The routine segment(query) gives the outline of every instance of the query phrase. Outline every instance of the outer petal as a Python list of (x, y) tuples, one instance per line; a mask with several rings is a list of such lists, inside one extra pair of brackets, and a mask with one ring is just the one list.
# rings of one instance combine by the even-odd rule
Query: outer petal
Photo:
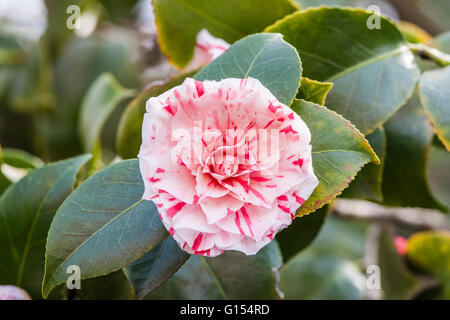
[(207, 64), (208, 64), (228, 49), (230, 45), (222, 39), (214, 37), (209, 33), (207, 29), (202, 29), (197, 35), (193, 58), (189, 64), (185, 67), (184, 71), (187, 72), (195, 70)]

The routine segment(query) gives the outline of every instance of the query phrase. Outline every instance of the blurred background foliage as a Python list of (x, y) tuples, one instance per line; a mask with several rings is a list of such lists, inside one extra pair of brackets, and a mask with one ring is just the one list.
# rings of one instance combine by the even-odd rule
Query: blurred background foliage
[[(81, 108), (89, 89), (104, 72), (112, 75), (121, 87), (141, 92), (154, 80), (165, 80), (177, 72), (161, 54), (156, 38), (156, 30), (150, 0), (1, 0), (0, 5), (0, 145), (0, 165), (12, 170), (0, 170), (0, 194), (10, 184), (18, 180), (31, 169), (39, 167), (45, 162), (63, 159), (91, 150), (86, 150), (79, 132)], [(414, 238), (414, 247), (410, 248), (406, 256), (397, 254), (393, 235), (408, 236), (427, 227), (388, 223), (388, 225), (372, 224), (366, 221), (347, 221), (340, 217), (329, 217), (320, 231), (327, 209), (316, 216), (304, 217), (311, 220), (312, 232), (320, 234), (309, 248), (300, 251), (310, 243), (291, 251), (283, 245), (293, 238), (288, 232), (294, 230), (296, 225), (280, 234), (279, 241), (285, 264), (280, 271), (280, 287), (286, 298), (297, 299), (357, 299), (374, 298), (365, 286), (365, 268), (370, 262), (367, 245), (373, 232), (378, 232), (377, 252), (382, 271), (389, 269), (382, 280), (385, 298), (442, 298), (444, 292), (448, 292), (449, 275), (437, 273), (422, 260), (420, 253), (435, 240), (443, 252), (450, 252), (448, 234), (429, 239), (425, 236)], [(325, 5), (353, 6), (366, 8), (371, 5), (379, 5), (383, 14), (398, 22), (406, 38), (411, 42), (430, 44), (450, 54), (450, 33), (443, 33), (450, 28), (450, 0), (294, 0), (303, 8)], [(450, 207), (450, 157), (436, 137), (432, 145), (427, 170), (431, 189), (439, 200)], [(106, 115), (100, 130), (103, 161), (108, 162), (117, 156), (116, 134), (120, 118), (131, 99), (123, 98)], [(128, 298), (126, 278), (119, 272), (113, 276), (91, 280), (78, 298)], [(66, 23), (71, 14), (65, 10), (72, 4), (81, 7), (81, 29), (68, 29)], [(437, 68), (427, 61), (417, 60), (423, 71)], [(108, 284), (103, 295), (93, 288), (95, 282)], [(432, 274), (443, 281), (429, 280)], [(122, 294), (112, 295), (116, 290)]]

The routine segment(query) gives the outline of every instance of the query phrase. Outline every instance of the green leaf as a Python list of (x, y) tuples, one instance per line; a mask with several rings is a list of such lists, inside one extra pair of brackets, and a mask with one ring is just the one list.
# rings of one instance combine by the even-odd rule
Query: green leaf
[[(121, 84), (128, 88), (134, 88), (138, 86), (137, 77), (139, 73), (136, 61), (133, 57), (139, 49), (134, 36), (137, 32), (114, 28), (114, 32), (98, 32), (87, 38), (71, 37), (67, 43), (60, 52), (55, 67), (55, 88), (57, 99), (57, 108), (50, 114), (35, 116), (40, 120), (34, 122), (33, 140), (39, 141), (39, 155), (45, 155), (43, 159), (61, 159), (81, 152), (82, 148), (80, 144), (77, 128), (79, 121), (79, 112), (82, 101), (93, 82), (103, 73), (108, 72), (112, 73)], [(62, 0), (50, 0), (58, 6), (48, 14), (51, 20), (61, 13), (65, 22), (61, 25), (65, 25), (67, 6), (64, 6)], [(115, 134), (109, 137), (115, 141)]]
[(344, 190), (342, 197), (346, 198), (363, 199), (380, 202), (383, 200), (382, 191), (382, 179), (384, 166), (384, 162), (386, 154), (386, 137), (383, 127), (380, 127), (366, 137), (372, 147), (382, 163), (377, 165), (371, 163), (362, 168), (355, 179), (348, 188)]
[(380, 268), (381, 281), (381, 285), (384, 295), (384, 299), (391, 300), (408, 300), (414, 297), (421, 288), (420, 282), (406, 267), (405, 262), (402, 257), (398, 254), (390, 232), (385, 226), (381, 232), (378, 243), (378, 264)]
[(450, 96), (450, 65), (449, 67), (425, 72), (422, 76), (419, 87), (421, 100), (426, 112), (434, 127), (436, 134), (445, 146), (448, 152), (450, 149), (450, 110), (449, 106)]
[(282, 263), (281, 254), (276, 241), (272, 241), (255, 255), (249, 256), (237, 251), (227, 251), (218, 257), (208, 258), (197, 256), (192, 256), (180, 270), (166, 283), (146, 297), (150, 299), (187, 299), (191, 300), (206, 299), (230, 299), (234, 300), (243, 299), (275, 299), (279, 298), (277, 286), (278, 269)]
[(147, 100), (151, 97), (157, 96), (174, 87), (181, 84), (187, 77), (192, 77), (196, 72), (191, 72), (193, 73), (182, 74), (172, 78), (166, 82), (154, 82), (129, 103), (122, 116), (118, 127), (116, 144), (118, 153), (123, 159), (127, 159), (136, 157), (139, 151), (140, 146), (142, 142), (142, 124)]
[(441, 282), (444, 287), (444, 295), (446, 299), (450, 299), (450, 233), (447, 231), (429, 231), (417, 233), (410, 238), (408, 242), (407, 256), (410, 261), (424, 269), (429, 271), (435, 275)]
[(366, 280), (364, 275), (361, 271), (359, 265), (365, 250), (366, 224), (359, 221), (349, 221), (329, 216), (315, 241), (305, 250), (296, 255), (280, 269), (280, 290), (285, 293), (285, 299), (363, 299), (366, 295)]
[(286, 262), (299, 252), (303, 250), (311, 244), (318, 234), (330, 210), (328, 206), (324, 206), (311, 214), (294, 219), (291, 225), (277, 234), (276, 239), (279, 244), (282, 254), (284, 263)]
[[(361, 264), (366, 250), (365, 246), (368, 229), (368, 225), (366, 221), (350, 220), (337, 217), (331, 214), (326, 220), (318, 236), (309, 248), (304, 251), (310, 250), (325, 255), (335, 255), (357, 263), (357, 264)], [(302, 252), (298, 255), (302, 255)]]
[(339, 115), (325, 107), (301, 100), (294, 100), (291, 107), (306, 123), (311, 132), (312, 158), (314, 171), (319, 180), (319, 184), (310, 197), (297, 212), (297, 216), (301, 216), (314, 211), (333, 200), (338, 195), (343, 191), (354, 178), (359, 170), (366, 164), (370, 162), (379, 163), (380, 161), (362, 134), (348, 121), (343, 118)]
[(102, 129), (106, 122), (109, 116), (122, 101), (133, 96), (135, 92), (124, 88), (117, 81), (112, 74), (106, 73), (99, 76), (92, 85), (88, 91), (82, 103), (80, 114), (80, 118), (78, 130), (84, 149), (90, 152), (94, 152), (100, 143), (100, 138)]
[(450, 208), (450, 153), (446, 151), (443, 147), (437, 147), (432, 145), (430, 149), (428, 165), (427, 171), (427, 175), (429, 182), (431, 191), (435, 197), (447, 207)]
[(303, 76), (321, 81), (335, 82), (327, 98), (327, 105), (350, 121), (364, 133), (370, 133), (381, 125), (400, 108), (412, 94), (420, 75), (418, 68), (414, 61), (414, 57), (408, 48), (402, 35), (398, 29), (391, 21), (384, 17), (380, 17), (381, 29), (368, 29), (366, 25), (368, 19), (373, 14), (360, 9), (321, 7), (323, 8), (313, 8), (295, 13), (279, 21), (265, 30), (269, 32), (277, 32), (284, 35), (284, 39), (295, 46), (299, 52), (304, 67)]
[(448, 31), (446, 32), (441, 34), (435, 38), (432, 42), (433, 45), (439, 50), (444, 52), (448, 54), (450, 54), (450, 31)]
[(433, 31), (438, 30), (442, 31), (450, 29), (450, 19), (449, 21), (450, 3), (446, 0), (435, 0), (431, 1), (421, 0), (413, 0), (409, 7), (415, 8), (420, 14), (421, 22), (425, 24), (430, 27), (432, 26)]
[(199, 0), (153, 0), (159, 39), (162, 51), (167, 55), (170, 61), (180, 68), (184, 66), (192, 59), (197, 34), (201, 29), (206, 28), (215, 36), (221, 38), (230, 43), (234, 42), (250, 34), (262, 32), (264, 28), (281, 18), (297, 10), (295, 4), (289, 0), (211, 0), (207, 1)]
[(430, 191), (426, 175), (426, 171), (429, 149), (433, 136), (433, 131), (421, 104), (417, 94), (415, 94), (384, 126), (387, 139), (387, 148), (382, 187), (384, 204), (395, 206), (402, 206), (432, 208), (446, 210), (434, 197)]
[(301, 62), (297, 52), (292, 46), (285, 42), (279, 34), (255, 34), (247, 37), (233, 44), (230, 48), (199, 72), (195, 77), (198, 80), (221, 80), (227, 78), (241, 78), (252, 77), (257, 79), (283, 104), (289, 105), (297, 93), (300, 84), (300, 80), (302, 71)]
[(107, 275), (82, 281), (81, 284), (81, 289), (74, 292), (76, 300), (128, 300), (132, 299), (132, 290), (126, 277), (122, 270), (120, 270)]
[(341, 300), (347, 299), (356, 300), (364, 299), (366, 280), (364, 275), (358, 268), (356, 264), (343, 258), (331, 255), (322, 255), (309, 251), (300, 254), (293, 258), (286, 266), (281, 269), (280, 284), (280, 288), (285, 295), (285, 299), (294, 300), (320, 300), (324, 299)]
[(327, 82), (322, 82), (314, 80), (305, 77), (301, 77), (301, 85), (296, 97), (297, 99), (301, 99), (321, 105), (325, 104), (326, 97), (333, 86), (333, 83)]
[(35, 169), (43, 166), (44, 162), (39, 158), (23, 150), (11, 148), (4, 148), (3, 151), (3, 162), (9, 165), (17, 168), (30, 169)]
[(3, 156), (1, 144), (0, 145), (0, 196), (1, 196), (11, 183), (11, 182), (3, 173), (1, 169), (3, 161)]
[(407, 42), (412, 43), (424, 43), (424, 44), (428, 43), (432, 40), (432, 36), (426, 31), (418, 26), (412, 23), (404, 21), (399, 21), (398, 26), (402, 34)]
[(60, 205), (72, 190), (75, 183), (77, 174), (81, 167), (90, 159), (90, 155), (83, 155), (71, 159), (50, 164), (33, 171), (21, 180), (7, 189), (0, 199), (0, 283), (14, 284), (25, 289), (35, 298), (40, 298), (40, 287), (44, 270), (44, 264), (45, 242), (50, 225), (54, 215)]
[(58, 210), (49, 231), (47, 243), (45, 275), (42, 288), (43, 297), (46, 297), (55, 286), (65, 282), (68, 276), (66, 272), (67, 267), (71, 265), (78, 265), (81, 270), (82, 279), (90, 278), (108, 274), (126, 266), (143, 256), (147, 252), (156, 246), (167, 236), (167, 232), (161, 222), (154, 204), (150, 201), (141, 200), (144, 188), (137, 160), (126, 160), (110, 166), (90, 177), (75, 190), (64, 202)]
[(138, 298), (142, 299), (146, 295), (164, 283), (189, 259), (190, 255), (181, 249), (173, 238), (169, 236), (157, 246), (142, 257), (124, 269), (126, 275), (131, 283)]

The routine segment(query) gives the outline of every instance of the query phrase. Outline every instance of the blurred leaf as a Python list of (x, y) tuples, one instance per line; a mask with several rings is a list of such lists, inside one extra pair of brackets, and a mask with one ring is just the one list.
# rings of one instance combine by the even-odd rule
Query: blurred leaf
[(277, 283), (278, 269), (282, 263), (281, 254), (276, 241), (272, 241), (255, 255), (249, 256), (237, 251), (227, 251), (218, 257), (208, 258), (197, 256), (192, 256), (180, 270), (166, 283), (148, 295), (147, 299), (178, 299), (194, 300), (217, 299), (229, 299), (233, 300), (246, 299), (256, 300), (263, 299), (275, 299), (279, 298)]
[(439, 50), (444, 52), (448, 54), (450, 54), (450, 31), (448, 31), (446, 32), (441, 34), (435, 38), (432, 42), (433, 45)]
[(292, 224), (277, 234), (276, 239), (279, 244), (282, 254), (284, 263), (292, 258), (296, 254), (303, 250), (310, 245), (318, 234), (329, 212), (329, 206), (325, 206), (306, 216), (298, 217), (293, 220)]
[[(49, 115), (40, 116), (35, 123), (34, 137), (37, 142), (36, 147), (39, 155), (45, 159), (59, 159), (78, 153), (82, 150), (77, 132), (77, 126), (79, 111), (82, 101), (93, 82), (102, 74), (106, 72), (112, 73), (119, 83), (128, 88), (135, 88), (139, 85), (137, 78), (138, 74), (137, 67), (134, 57), (137, 51), (137, 41), (133, 33), (119, 29), (107, 29), (88, 38), (80, 38), (74, 37), (70, 39), (61, 51), (55, 62), (55, 88), (57, 99), (57, 109)], [(115, 140), (115, 135), (110, 137)]]
[(447, 300), (450, 299), (450, 233), (447, 231), (429, 231), (417, 233), (410, 238), (408, 242), (407, 256), (410, 261), (424, 269), (429, 271), (435, 275), (440, 281), (444, 287), (444, 295)]
[(197, 34), (201, 29), (206, 28), (215, 36), (221, 38), (230, 43), (234, 42), (250, 34), (262, 32), (264, 28), (288, 14), (294, 12), (298, 8), (289, 0), (211, 0), (207, 1), (197, 0), (153, 0), (160, 45), (162, 50), (168, 57), (170, 61), (180, 68), (184, 66), (192, 59)]
[(360, 300), (365, 298), (365, 291), (366, 279), (363, 273), (359, 270), (357, 265), (350, 261), (343, 258), (331, 255), (322, 255), (309, 251), (300, 254), (293, 258), (281, 271), (280, 287), (286, 299), (293, 300), (320, 300), (324, 299), (341, 300), (347, 299), (356, 300)]
[(124, 269), (126, 275), (131, 283), (138, 298), (142, 299), (143, 297), (157, 288), (165, 282), (189, 259), (190, 255), (181, 249), (176, 242), (170, 235), (165, 240), (161, 241), (160, 244), (146, 254), (141, 258)]
[(1, 167), (3, 162), (3, 155), (1, 145), (0, 146), (0, 197), (12, 182), (2, 173)]
[(142, 124), (147, 100), (151, 97), (158, 96), (171, 88), (181, 84), (187, 77), (192, 77), (196, 72), (191, 73), (178, 75), (165, 82), (154, 82), (129, 103), (129, 104), (122, 115), (118, 129), (116, 142), (118, 155), (124, 159), (133, 158), (137, 156), (142, 140)]
[(84, 148), (86, 151), (93, 152), (99, 147), (101, 132), (105, 123), (110, 115), (119, 104), (126, 99), (130, 98), (135, 94), (134, 90), (124, 89), (111, 73), (106, 73), (99, 76), (89, 89), (86, 96), (83, 101), (80, 112), (80, 118), (78, 128), (78, 132)]
[(412, 23), (405, 21), (401, 21), (397, 24), (404, 37), (407, 42), (414, 43), (422, 43), (426, 44), (430, 42), (432, 40), (432, 36), (426, 31), (418, 26)]
[(350, 121), (364, 133), (370, 133), (381, 125), (399, 109), (412, 94), (420, 75), (418, 68), (414, 62), (414, 57), (408, 48), (398, 28), (388, 18), (380, 17), (381, 29), (367, 29), (366, 24), (372, 13), (360, 9), (340, 8), (323, 8), (310, 9), (298, 12), (283, 19), (266, 29), (269, 32), (278, 32), (284, 34), (284, 39), (295, 46), (299, 52), (304, 67), (303, 76), (322, 81), (335, 82), (327, 98), (327, 105)]
[(120, 270), (110, 274), (92, 279), (88, 279), (81, 282), (81, 289), (76, 291), (76, 300), (128, 300), (132, 299), (131, 287), (125, 275), (122, 270)]
[(336, 217), (332, 214), (329, 215), (320, 231), (319, 235), (307, 250), (314, 250), (314, 251), (324, 255), (335, 255), (358, 263), (359, 265), (361, 263), (365, 253), (365, 247), (367, 232), (367, 222), (355, 220), (356, 221)]
[(285, 293), (285, 299), (364, 299), (366, 295), (366, 279), (359, 267), (359, 260), (363, 257), (365, 243), (366, 229), (366, 224), (359, 221), (348, 221), (331, 216), (327, 219), (318, 236), (311, 246), (293, 257), (280, 271), (280, 290)]
[(314, 171), (319, 180), (319, 184), (309, 198), (300, 208), (297, 212), (297, 216), (301, 216), (314, 211), (333, 200), (338, 195), (343, 191), (354, 178), (359, 170), (366, 164), (370, 162), (379, 163), (379, 159), (361, 133), (349, 122), (333, 111), (329, 110), (325, 107), (301, 100), (294, 100), (291, 107), (306, 123), (311, 132), (312, 158)]
[(380, 127), (366, 137), (366, 138), (377, 155), (381, 162), (379, 165), (371, 163), (362, 168), (355, 179), (348, 188), (344, 190), (342, 197), (347, 198), (363, 199), (380, 202), (383, 200), (381, 186), (382, 188), (382, 179), (384, 166), (384, 162), (386, 154), (386, 137), (383, 127)]
[(167, 232), (162, 224), (157, 212), (156, 207), (151, 201), (141, 200), (144, 188), (137, 160), (126, 160), (110, 166), (87, 179), (67, 198), (58, 210), (48, 233), (46, 257), (46, 267), (42, 290), (43, 296), (47, 297), (54, 287), (65, 282), (68, 276), (65, 269), (71, 265), (78, 265), (82, 271), (81, 275), (83, 279), (105, 275), (123, 268), (141, 257), (147, 252), (156, 246), (167, 236)]
[(24, 178), (9, 188), (0, 198), (0, 257), (0, 283), (7, 283), (16, 285), (25, 289), (35, 298), (39, 298), (44, 266), (45, 241), (50, 224), (57, 209), (64, 200), (72, 191), (78, 171), (89, 159), (91, 155), (83, 155), (71, 159), (50, 164), (33, 171)]
[(329, 82), (322, 82), (314, 80), (309, 79), (305, 77), (301, 77), (301, 84), (298, 92), (296, 98), (301, 99), (321, 105), (325, 104), (326, 97), (333, 86), (333, 83)]
[(28, 58), (26, 62), (22, 67), (17, 69), (14, 73), (12, 84), (10, 83), (9, 102), (13, 111), (21, 113), (31, 113), (44, 110), (51, 110), (55, 108), (55, 100), (53, 84), (53, 71), (45, 38), (41, 38), (39, 42), (35, 44), (28, 44), (27, 54)]
[(448, 67), (426, 72), (421, 77), (419, 89), (421, 101), (434, 127), (436, 134), (445, 146), (448, 152), (450, 149), (450, 110), (449, 106), (450, 96), (450, 65)]
[(3, 162), (16, 168), (33, 169), (44, 166), (44, 162), (39, 158), (23, 150), (11, 148), (4, 148), (3, 151)]
[(415, 94), (384, 126), (387, 139), (387, 148), (385, 166), (383, 177), (382, 191), (383, 191), (384, 204), (395, 206), (402, 206), (432, 208), (446, 210), (434, 197), (430, 192), (426, 175), (426, 167), (429, 150), (433, 135), (433, 131), (425, 113), (421, 105), (417, 94)]
[(447, 0), (435, 0), (431, 1), (423, 0), (416, 0), (410, 5), (416, 6), (417, 10), (431, 22), (431, 24), (435, 25), (439, 31), (440, 30), (444, 31), (450, 29), (450, 21), (449, 17), (450, 13), (450, 2)]
[(430, 187), (435, 197), (449, 208), (450, 208), (450, 153), (446, 151), (442, 146), (442, 148), (431, 146), (429, 156), (428, 166), (427, 170)]
[(378, 263), (381, 273), (381, 286), (384, 293), (384, 299), (391, 300), (408, 300), (414, 297), (418, 292), (421, 287), (419, 280), (409, 271), (407, 269), (402, 257), (398, 254), (389, 230), (386, 227), (382, 229), (379, 239), (378, 246)]
[(255, 34), (240, 40), (234, 44), (220, 56), (200, 71), (195, 77), (198, 80), (221, 80), (227, 78), (237, 78), (241, 79), (251, 77), (258, 79), (282, 104), (289, 105), (295, 97), (299, 88), (302, 70), (301, 63), (298, 54), (294, 48), (283, 40), (280, 34)]

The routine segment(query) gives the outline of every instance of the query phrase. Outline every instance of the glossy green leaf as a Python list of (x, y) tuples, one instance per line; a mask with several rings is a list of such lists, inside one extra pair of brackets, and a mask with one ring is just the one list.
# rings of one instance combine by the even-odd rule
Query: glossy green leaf
[(129, 90), (122, 87), (114, 77), (112, 74), (107, 73), (99, 76), (89, 89), (82, 103), (78, 130), (84, 149), (93, 153), (99, 145), (101, 132), (104, 125), (110, 115), (119, 104), (125, 99), (130, 98), (134, 95), (134, 90)]
[(255, 34), (238, 41), (220, 56), (200, 71), (195, 77), (198, 80), (221, 80), (227, 78), (241, 78), (252, 77), (257, 79), (282, 103), (289, 105), (297, 93), (299, 87), (302, 70), (301, 62), (297, 52), (291, 45), (285, 42), (279, 34)]
[(382, 187), (384, 204), (395, 206), (402, 206), (445, 209), (434, 197), (430, 191), (426, 175), (426, 171), (429, 148), (433, 137), (433, 131), (416, 93), (384, 126), (387, 139), (387, 148), (385, 166)]
[(318, 234), (329, 212), (329, 206), (324, 206), (315, 212), (305, 216), (299, 217), (293, 220), (292, 224), (277, 234), (276, 239), (279, 244), (282, 254), (284, 263), (286, 262), (298, 253), (310, 245)]
[(234, 42), (247, 35), (263, 31), (266, 26), (270, 25), (279, 19), (297, 10), (297, 8), (291, 0), (211, 0), (207, 1), (199, 0), (153, 0), (160, 45), (163, 52), (168, 56), (169, 60), (179, 67), (185, 66), (192, 59), (197, 34), (201, 29), (206, 28), (215, 36), (221, 38), (230, 43)]
[(181, 249), (173, 238), (169, 236), (153, 249), (147, 253), (141, 258), (124, 269), (127, 276), (133, 287), (137, 297), (142, 298), (165, 282), (189, 259), (190, 255)]
[(434, 127), (436, 134), (445, 146), (448, 152), (450, 149), (450, 108), (449, 104), (450, 98), (450, 65), (449, 67), (425, 72), (422, 76), (419, 87), (421, 101)]
[(315, 241), (305, 250), (296, 255), (280, 269), (280, 289), (285, 295), (285, 299), (364, 299), (366, 295), (366, 278), (359, 266), (365, 249), (366, 224), (356, 221), (349, 221), (329, 216)]
[(90, 177), (75, 190), (64, 202), (58, 210), (49, 231), (47, 243), (45, 275), (42, 288), (43, 296), (46, 297), (55, 286), (65, 282), (68, 276), (66, 272), (67, 267), (71, 265), (78, 265), (81, 270), (82, 279), (90, 278), (108, 274), (126, 266), (143, 256), (147, 252), (156, 246), (167, 236), (167, 232), (162, 224), (157, 212), (156, 207), (151, 201), (141, 200), (144, 188), (137, 160), (126, 160), (110, 166)]
[(333, 86), (333, 83), (327, 82), (322, 82), (314, 80), (305, 77), (301, 77), (301, 84), (298, 92), (296, 98), (301, 99), (321, 105), (325, 104), (326, 97)]
[(378, 266), (380, 267), (381, 285), (384, 294), (383, 298), (389, 300), (408, 300), (414, 297), (418, 292), (421, 287), (420, 280), (407, 269), (405, 261), (398, 253), (393, 241), (390, 231), (386, 227), (383, 228), (379, 237), (378, 246)]
[(409, 239), (408, 243), (407, 256), (410, 261), (434, 274), (440, 281), (444, 287), (444, 295), (446, 299), (450, 299), (450, 233), (447, 231), (429, 231), (415, 234)]
[(344, 190), (355, 177), (358, 171), (366, 164), (370, 162), (379, 163), (378, 158), (363, 135), (348, 121), (343, 118), (339, 115), (325, 107), (301, 100), (294, 100), (291, 107), (306, 123), (311, 132), (312, 158), (314, 171), (319, 180), (319, 184), (310, 197), (297, 212), (298, 217), (314, 211), (331, 201)]
[(420, 75), (418, 68), (414, 61), (414, 57), (408, 48), (402, 35), (396, 26), (386, 18), (380, 17), (381, 29), (368, 29), (366, 25), (368, 19), (373, 14), (360, 9), (340, 8), (313, 8), (295, 13), (279, 21), (265, 30), (284, 34), (284, 39), (295, 46), (298, 50), (304, 66), (303, 75), (316, 80), (333, 82), (334, 85), (327, 98), (327, 105), (350, 121), (364, 133), (370, 133), (382, 124), (399, 109), (412, 94)]
[(188, 300), (209, 299), (230, 299), (234, 300), (243, 299), (275, 299), (279, 298), (277, 286), (278, 269), (282, 263), (281, 254), (276, 241), (272, 241), (255, 255), (247, 256), (241, 252), (227, 251), (218, 257), (210, 258), (192, 256), (186, 263), (169, 281), (147, 296), (148, 299), (184, 299)]
[(380, 202), (383, 200), (382, 191), (382, 180), (386, 150), (386, 138), (383, 127), (380, 127), (366, 137), (381, 162), (380, 164), (367, 164), (358, 174), (354, 181), (352, 181), (349, 187), (343, 191), (342, 197), (358, 199), (363, 199)]
[(24, 178), (9, 188), (0, 198), (0, 283), (14, 284), (25, 289), (35, 298), (40, 298), (40, 290), (44, 269), (44, 263), (45, 243), (50, 224), (59, 206), (70, 193), (74, 186), (77, 174), (81, 167), (90, 159), (90, 155), (83, 155), (71, 159), (50, 164), (31, 172)]
[(117, 133), (117, 138), (116, 142), (118, 154), (124, 159), (133, 158), (137, 156), (142, 140), (142, 124), (147, 100), (151, 97), (157, 96), (174, 87), (181, 84), (186, 77), (191, 77), (196, 73), (183, 74), (172, 78), (166, 82), (154, 82), (146, 89), (130, 102), (123, 114), (120, 121)]

